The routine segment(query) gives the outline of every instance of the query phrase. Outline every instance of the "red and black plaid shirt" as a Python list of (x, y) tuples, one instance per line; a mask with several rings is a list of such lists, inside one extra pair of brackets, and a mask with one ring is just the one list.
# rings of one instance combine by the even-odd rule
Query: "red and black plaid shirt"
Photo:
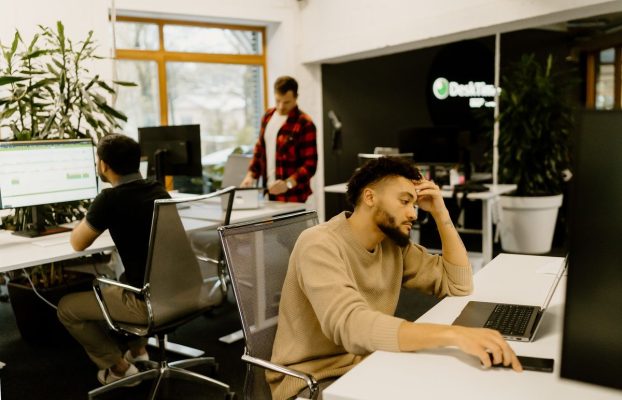
[[(286, 192), (279, 195), (270, 195), (271, 200), (290, 202), (305, 202), (311, 193), (310, 180), (317, 168), (316, 128), (310, 117), (295, 106), (289, 113), (286, 121), (277, 133), (276, 144), (275, 179), (285, 180), (290, 177), (297, 182), (296, 186)], [(265, 129), (276, 108), (271, 108), (263, 115), (259, 137), (254, 149), (254, 156), (249, 168), (255, 179), (263, 177), (264, 187), (267, 181), (265, 141), (264, 137)]]

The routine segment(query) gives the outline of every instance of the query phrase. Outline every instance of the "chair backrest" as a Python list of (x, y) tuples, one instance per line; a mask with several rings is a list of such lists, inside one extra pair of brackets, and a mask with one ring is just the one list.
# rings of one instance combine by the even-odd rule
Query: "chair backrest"
[[(212, 280), (206, 280), (202, 275), (197, 255), (201, 253), (201, 242), (194, 239), (205, 232), (212, 232), (228, 218), (227, 213), (221, 210), (219, 202), (209, 201), (210, 199), (225, 196), (233, 197), (234, 188), (227, 188), (210, 194), (183, 198), (156, 200), (154, 204), (154, 210), (145, 276), (146, 298), (150, 316), (149, 329), (156, 328), (217, 304), (222, 300), (222, 292), (214, 289), (216, 282)], [(180, 211), (194, 210), (190, 215), (201, 215), (201, 212), (212, 215), (221, 215), (220, 219), (180, 217)]]
[(245, 177), (252, 159), (252, 155), (240, 154), (232, 154), (229, 155), (224, 168), (222, 183), (222, 187), (233, 186), (239, 186), (242, 181)]
[(318, 220), (316, 211), (307, 211), (283, 216), (261, 221), (220, 227), (219, 232), (240, 315), (246, 343), (246, 351), (249, 355), (266, 360), (270, 359), (275, 335), (281, 291), (289, 264), (289, 258), (295, 243), (302, 231), (317, 224)]

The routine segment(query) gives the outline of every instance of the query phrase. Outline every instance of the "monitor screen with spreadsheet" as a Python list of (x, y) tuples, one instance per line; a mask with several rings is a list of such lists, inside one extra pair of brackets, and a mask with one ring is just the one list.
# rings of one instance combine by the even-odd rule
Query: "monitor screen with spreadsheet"
[(19, 141), (0, 142), (0, 209), (23, 207), (88, 199), (94, 198), (97, 194), (97, 175), (95, 165), (94, 148), (91, 139), (77, 140), (50, 140), (17, 142)]

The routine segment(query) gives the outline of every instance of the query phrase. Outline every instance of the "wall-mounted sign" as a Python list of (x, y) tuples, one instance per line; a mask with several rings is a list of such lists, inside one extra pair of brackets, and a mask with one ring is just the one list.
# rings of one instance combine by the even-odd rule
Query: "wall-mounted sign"
[(435, 97), (440, 100), (444, 100), (450, 97), (465, 97), (469, 99), (469, 108), (492, 107), (496, 106), (494, 100), (488, 100), (485, 98), (494, 98), (496, 92), (500, 93), (502, 88), (495, 88), (495, 86), (482, 81), (474, 82), (470, 81), (464, 85), (455, 81), (450, 81), (442, 76), (434, 80), (432, 86), (432, 91)]

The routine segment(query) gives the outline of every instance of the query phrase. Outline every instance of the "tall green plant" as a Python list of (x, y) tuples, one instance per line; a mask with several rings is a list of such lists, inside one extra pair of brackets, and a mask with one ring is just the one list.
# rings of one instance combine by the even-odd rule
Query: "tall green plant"
[(574, 82), (569, 73), (556, 68), (552, 56), (548, 56), (546, 65), (541, 65), (533, 54), (527, 54), (507, 69), (507, 73), (502, 78), (502, 90), (500, 98), (499, 176), (501, 182), (517, 184), (516, 196), (542, 196), (560, 194), (565, 170), (569, 168), (569, 147), (570, 135), (573, 128), (573, 106), (568, 96)]
[[(66, 37), (63, 24), (59, 20), (55, 30), (39, 25), (39, 31), (27, 44), (17, 30), (10, 46), (4, 46), (0, 43), (2, 50), (2, 62), (0, 70), (0, 93), (6, 92), (4, 97), (0, 98), (0, 127), (9, 127), (16, 140), (45, 139), (63, 139), (89, 137), (96, 139), (120, 127), (120, 121), (127, 121), (125, 115), (108, 104), (108, 99), (115, 94), (115, 90), (97, 75), (92, 75), (87, 66), (103, 58), (95, 54), (96, 47), (91, 30), (83, 41), (75, 42)], [(115, 81), (115, 85), (136, 86), (132, 83)]]

